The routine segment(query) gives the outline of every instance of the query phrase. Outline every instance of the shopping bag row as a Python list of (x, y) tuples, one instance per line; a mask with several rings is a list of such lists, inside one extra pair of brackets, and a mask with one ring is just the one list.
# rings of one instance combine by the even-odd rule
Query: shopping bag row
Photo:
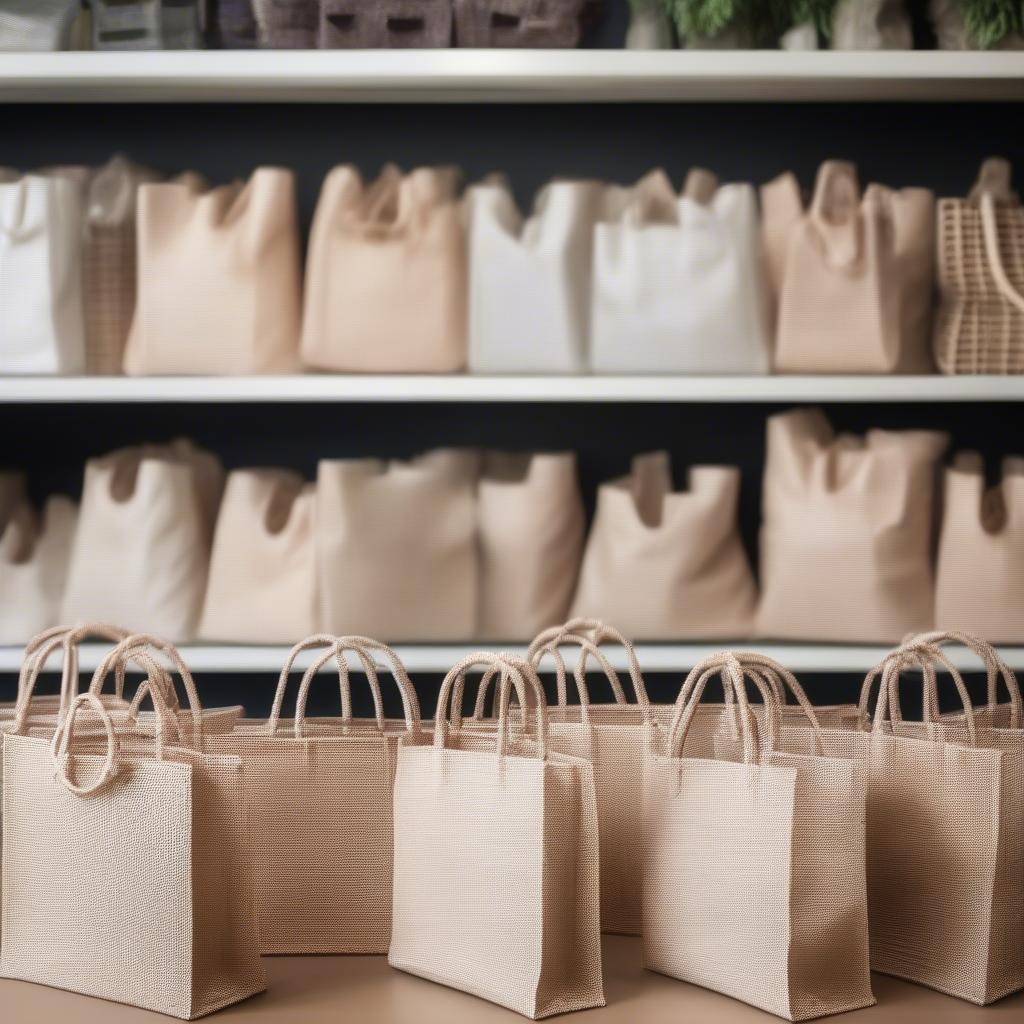
[[(0, 373), (258, 374), (313, 370), (358, 373), (663, 373), (927, 373), (1014, 373), (1024, 371), (1024, 211), (1011, 189), (1009, 164), (990, 159), (968, 198), (935, 200), (930, 191), (869, 185), (862, 194), (853, 164), (824, 162), (809, 205), (790, 173), (762, 187), (760, 207), (752, 184), (720, 184), (708, 171), (691, 171), (681, 195), (663, 171), (654, 171), (630, 187), (556, 179), (538, 193), (531, 215), (523, 217), (506, 182), (492, 177), (462, 193), (454, 168), (385, 169), (369, 183), (351, 165), (333, 169), (321, 187), (302, 280), (294, 175), (285, 169), (259, 168), (248, 181), (210, 189), (195, 174), (160, 183), (151, 172), (117, 156), (102, 169), (64, 168), (0, 181), (0, 311)], [(936, 250), (939, 300), (933, 323)]]
[[(368, 637), (313, 636), (293, 649), (279, 679), (271, 717), (211, 730), (188, 667), (168, 642), (99, 627), (110, 648), (81, 694), (76, 645), (97, 632), (89, 626), (54, 629), (27, 648), (16, 705), (3, 713), (3, 899), (0, 974), (191, 1019), (232, 1004), (266, 987), (259, 954), (386, 954), (393, 967), (486, 999), (534, 1019), (604, 1004), (599, 933), (642, 934), (645, 967), (797, 1021), (873, 1005), (870, 970), (885, 972), (976, 1004), (988, 1004), (1024, 987), (1024, 897), (1017, 868), (1024, 817), (1024, 740), (1020, 686), (993, 648), (961, 632), (922, 634), (894, 649), (865, 679), (860, 705), (813, 708), (793, 674), (764, 655), (722, 652), (694, 666), (673, 704), (651, 704), (630, 642), (601, 622), (578, 620), (542, 632), (524, 659), (479, 651), (456, 664), (441, 683), (435, 721), (423, 722), (414, 688), (394, 651)], [(576, 656), (603, 666), (618, 700), (591, 706), (577, 666), (578, 704), (565, 704), (566, 661)], [(975, 709), (943, 645), (961, 642), (979, 654), (989, 677), (989, 704)], [(337, 662), (342, 717), (307, 719), (306, 698), (320, 671)], [(366, 673), (377, 717), (352, 719), (350, 659)], [(33, 699), (41, 668), (55, 654), (64, 657), (60, 700)], [(281, 714), (295, 656), (311, 648), (315, 656), (299, 684), (294, 719)], [(461, 714), (468, 675), (481, 674), (477, 707), (493, 691), (494, 714)], [(945, 671), (963, 699), (960, 710), (940, 716), (934, 688)], [(402, 718), (383, 718), (379, 675), (387, 672), (402, 698)], [(924, 721), (906, 721), (899, 707), (910, 686), (923, 688)], [(624, 644), (632, 694), (607, 662), (605, 646)], [(560, 668), (559, 706), (548, 707), (537, 669)], [(131, 702), (125, 699), (123, 678), (141, 669), (146, 679)], [(701, 700), (713, 676), (723, 685), (724, 704)]]

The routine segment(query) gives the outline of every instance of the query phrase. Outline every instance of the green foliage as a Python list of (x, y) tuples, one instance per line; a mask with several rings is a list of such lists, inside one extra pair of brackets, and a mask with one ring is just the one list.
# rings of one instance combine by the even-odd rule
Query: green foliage
[(831, 38), (833, 14), (839, 0), (790, 0), (779, 5), (788, 9), (786, 23), (781, 26), (781, 33), (796, 25), (805, 24), (809, 22), (814, 24), (819, 33), (826, 38)]
[(682, 38), (693, 37), (714, 38), (726, 30), (738, 30), (741, 36), (752, 40), (761, 45), (774, 45), (782, 34), (793, 26), (810, 22), (827, 38), (831, 33), (832, 12), (839, 0), (665, 0), (667, 10)]
[(755, 0), (666, 0), (668, 12), (673, 19), (681, 38), (695, 37), (714, 38), (728, 28), (745, 24), (749, 19), (751, 6), (756, 6)]
[(955, 0), (959, 9), (970, 37), (975, 44), (982, 48), (989, 48), (996, 45), (1007, 35), (1024, 31), (1024, 0)]

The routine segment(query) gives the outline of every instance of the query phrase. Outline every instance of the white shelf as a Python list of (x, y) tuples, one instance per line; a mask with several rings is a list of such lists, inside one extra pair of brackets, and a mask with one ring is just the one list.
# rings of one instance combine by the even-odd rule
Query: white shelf
[(495, 401), (610, 402), (927, 402), (1024, 401), (1024, 376), (947, 377), (943, 376), (792, 376), (754, 377), (645, 376), (641, 377), (555, 376), (543, 377), (324, 375), (313, 374), (277, 377), (0, 377), (0, 404), (37, 403), (208, 402), (474, 402)]
[[(708, 644), (642, 644), (637, 646), (638, 659), (644, 672), (686, 672), (702, 659), (724, 649), (755, 650), (768, 655), (795, 672), (840, 672), (865, 673), (882, 660), (891, 648), (884, 646), (781, 643), (737, 641)], [(189, 667), (197, 673), (279, 673), (289, 649), (281, 646), (229, 645), (185, 645), (179, 649)], [(477, 643), (468, 644), (399, 644), (394, 647), (408, 670), (414, 673), (444, 673), (466, 654), (483, 649), (510, 650), (521, 655), (526, 651), (522, 645)], [(109, 647), (101, 644), (86, 644), (81, 647), (80, 668), (92, 671)], [(17, 647), (0, 647), (0, 672), (16, 672), (21, 663), (22, 651)], [(979, 670), (977, 658), (963, 650), (952, 648), (948, 652), (955, 665), (962, 669)], [(1000, 652), (1013, 669), (1024, 670), (1024, 647), (1001, 647)], [(606, 652), (617, 671), (626, 669), (625, 660), (620, 650), (610, 646)], [(307, 667), (313, 655), (306, 652), (296, 660), (297, 669)], [(49, 667), (56, 668), (56, 654)]]
[(1024, 54), (1008, 52), (860, 52), (545, 50), (450, 50), (407, 51), (194, 51), (131, 53), (10, 53), (0, 55), (0, 102), (317, 101), (327, 102), (748, 101), (957, 101), (1024, 100)]

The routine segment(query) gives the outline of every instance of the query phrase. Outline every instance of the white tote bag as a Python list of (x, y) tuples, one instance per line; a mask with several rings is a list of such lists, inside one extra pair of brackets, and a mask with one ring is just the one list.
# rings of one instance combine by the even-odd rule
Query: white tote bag
[(601, 203), (602, 185), (591, 181), (553, 181), (537, 194), (531, 217), (524, 219), (504, 181), (491, 181), (470, 188), (466, 198), (469, 226), (469, 366), (474, 373), (528, 373), (564, 374), (584, 372), (586, 362), (593, 227)]
[(760, 374), (768, 372), (769, 337), (767, 295), (758, 254), (759, 228), (755, 189), (747, 183), (714, 187), (714, 179), (702, 172), (692, 173), (686, 192), (677, 198), (662, 171), (641, 181), (616, 211), (621, 200), (612, 198), (606, 219), (595, 227), (591, 317), (591, 369), (605, 373), (681, 373)]
[(78, 374), (85, 368), (84, 313), (82, 289), (82, 251), (83, 183), (69, 175), (32, 174), (0, 183), (0, 374)]
[(79, 0), (4, 0), (0, 7), (0, 51), (46, 52), (72, 49), (75, 25), (81, 13)]

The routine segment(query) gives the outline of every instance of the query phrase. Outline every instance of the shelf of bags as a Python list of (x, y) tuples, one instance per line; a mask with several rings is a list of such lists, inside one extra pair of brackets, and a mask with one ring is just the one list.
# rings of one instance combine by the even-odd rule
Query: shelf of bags
[(1024, 376), (778, 376), (756, 377), (720, 376), (435, 376), (310, 374), (279, 377), (0, 377), (0, 403), (243, 402), (481, 402), (485, 401), (532, 402), (921, 402), (1024, 401)]
[(0, 99), (7, 102), (303, 101), (463, 102), (606, 101), (877, 101), (1024, 100), (1024, 52), (853, 52), (550, 50), (449, 50), (408, 51), (200, 51), (4, 54), (0, 66)]
[[(890, 650), (888, 646), (809, 644), (741, 641), (695, 644), (639, 644), (636, 649), (640, 665), (645, 672), (681, 673), (687, 671), (704, 658), (723, 649), (758, 650), (795, 672), (845, 672), (863, 674), (879, 663)], [(278, 673), (285, 661), (289, 648), (281, 646), (195, 644), (182, 646), (180, 650), (188, 666), (196, 672), (217, 673)], [(467, 644), (396, 644), (395, 649), (409, 671), (420, 673), (443, 673), (467, 654), (484, 649), (500, 649), (523, 655), (526, 649), (520, 644), (491, 644), (481, 641)], [(83, 670), (93, 670), (109, 648), (100, 644), (86, 644), (80, 650), (80, 665)], [(20, 647), (0, 647), (0, 672), (16, 672), (20, 666), (22, 655)], [(978, 662), (969, 652), (951, 648), (948, 655), (958, 667), (965, 670), (978, 670)], [(1013, 669), (1024, 670), (1024, 647), (1000, 647), (1000, 653)], [(608, 647), (608, 657), (618, 671), (626, 670), (625, 658), (619, 649)], [(314, 655), (307, 652), (296, 658), (296, 669), (306, 668)], [(55, 670), (56, 658), (50, 666)]]

